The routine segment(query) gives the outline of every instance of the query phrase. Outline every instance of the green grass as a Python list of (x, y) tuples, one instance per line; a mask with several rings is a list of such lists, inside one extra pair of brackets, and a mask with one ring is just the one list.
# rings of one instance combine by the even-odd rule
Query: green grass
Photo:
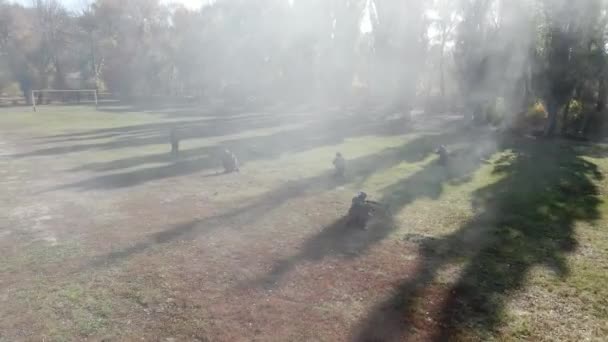
[(14, 251), (5, 258), (3, 263), (0, 264), (0, 272), (15, 272), (26, 269), (34, 272), (39, 271), (43, 271), (48, 265), (59, 264), (67, 260), (75, 258), (83, 254), (82, 248), (77, 241), (63, 241), (57, 244), (50, 245), (46, 242), (37, 241), (20, 247), (18, 251)]
[(16, 300), (21, 306), (22, 310), (29, 310), (31, 315), (37, 319), (35, 324), (53, 340), (72, 340), (114, 330), (109, 324), (111, 316), (116, 314), (115, 306), (120, 305), (109, 289), (99, 288), (82, 279), (73, 279), (69, 282), (65, 282), (59, 285), (41, 278), (37, 283), (29, 285), (16, 291), (15, 296)]
[[(54, 106), (41, 108), (37, 112), (33, 112), (31, 108), (10, 108), (0, 109), (0, 122), (3, 126), (12, 130), (33, 130), (40, 133), (55, 133), (55, 134), (77, 130), (98, 129), (140, 124), (148, 122), (158, 122), (161, 117), (155, 117), (146, 113), (136, 112), (131, 113), (123, 112), (116, 113), (106, 112), (100, 112), (91, 107), (87, 106), (59, 107)], [(162, 121), (172, 121), (167, 118)]]
[[(10, 142), (22, 143), (26, 153), (16, 160), (0, 159), (0, 165), (13, 174), (23, 168), (34, 175), (42, 163), (55, 171), (52, 177), (79, 178), (58, 191), (72, 200), (84, 199), (95, 189), (94, 206), (118, 210), (132, 197), (157, 203), (169, 194), (179, 200), (205, 193), (214, 210), (180, 218), (192, 236), (151, 221), (149, 233), (138, 227), (124, 227), (124, 217), (86, 221), (69, 228), (80, 234), (55, 245), (28, 241), (21, 235), (16, 248), (2, 250), (1, 270), (22, 285), (8, 301), (12, 313), (24, 313), (18, 322), (38, 322), (31, 330), (52, 340), (74, 340), (109, 336), (130, 338), (144, 331), (125, 321), (146, 322), (177, 337), (182, 332), (228, 331), (224, 321), (233, 322), (235, 328), (248, 325), (239, 314), (220, 310), (225, 316), (210, 318), (214, 313), (205, 300), (223, 296), (258, 265), (273, 262), (260, 256), (272, 249), (288, 267), (279, 273), (286, 278), (304, 270), (315, 271), (326, 262), (359, 262), (366, 282), (384, 276), (383, 271), (365, 264), (379, 257), (389, 270), (396, 264), (411, 273), (395, 275), (391, 282), (396, 288), (372, 294), (376, 301), (368, 304), (362, 294), (341, 293), (340, 300), (320, 303), (316, 315), (342, 318), (338, 337), (355, 330), (362, 337), (378, 334), (380, 330), (425, 333), (423, 328), (408, 326), (430, 310), (423, 289), (434, 289), (443, 294), (442, 306), (429, 326), (434, 336), (465, 340), (593, 340), (608, 335), (608, 206), (606, 202), (608, 162), (602, 145), (586, 146), (564, 141), (543, 141), (499, 136), (458, 126), (439, 133), (434, 129), (397, 134), (339, 132), (349, 127), (329, 125), (331, 117), (255, 126), (247, 122), (234, 131), (212, 123), (216, 116), (180, 118), (157, 112), (97, 112), (85, 107), (43, 107), (36, 114), (25, 109), (0, 111), (0, 126)], [(353, 192), (363, 190), (389, 207), (392, 226), (363, 242), (344, 235), (336, 223), (347, 207)], [(241, 175), (206, 178), (219, 169), (213, 153), (227, 144), (245, 160)], [(179, 122), (186, 129), (201, 129), (182, 142), (182, 158), (177, 162), (166, 158), (168, 128)], [(330, 180), (331, 160), (337, 150), (348, 157), (348, 179), (342, 183)], [(172, 210), (182, 213), (180, 206), (168, 204), (132, 214), (172, 219)], [(447, 169), (438, 164), (433, 149), (442, 142), (449, 146), (455, 156)], [(119, 257), (110, 267), (88, 268), (91, 258), (108, 252)], [(276, 300), (277, 306), (293, 299), (254, 292), (240, 299), (266, 305), (263, 298)], [(9, 199), (0, 209), (13, 210), (13, 200), (28, 203), (36, 197), (18, 192), (0, 198)], [(152, 130), (121, 131), (120, 129), (153, 124)], [(64, 278), (46, 272), (63, 268), (70, 270)], [(392, 258), (386, 258), (380, 251), (399, 246)], [(205, 215), (221, 215), (223, 222), (205, 221)], [(63, 201), (51, 192), (38, 198)], [(187, 304), (173, 305), (172, 298), (182, 296)], [(48, 136), (73, 134), (64, 142)], [(328, 126), (314, 126), (313, 120), (327, 120)], [(203, 297), (195, 297), (198, 286), (206, 288)], [(118, 135), (106, 136), (99, 129), (109, 129)], [(110, 236), (109, 241), (97, 241), (98, 236)], [(257, 250), (260, 254), (247, 255), (247, 249)], [(131, 145), (151, 136), (158, 138)], [(405, 267), (416, 262), (422, 267)]]

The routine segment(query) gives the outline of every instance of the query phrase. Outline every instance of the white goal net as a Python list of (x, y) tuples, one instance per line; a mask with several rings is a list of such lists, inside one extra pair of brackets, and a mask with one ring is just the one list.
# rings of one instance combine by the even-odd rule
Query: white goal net
[(40, 90), (33, 90), (31, 94), (32, 98), (32, 106), (34, 111), (37, 111), (38, 107), (42, 105), (50, 105), (54, 104), (56, 105), (79, 104), (94, 104), (97, 108), (98, 104), (98, 91), (94, 89), (63, 90), (54, 89), (44, 89)]

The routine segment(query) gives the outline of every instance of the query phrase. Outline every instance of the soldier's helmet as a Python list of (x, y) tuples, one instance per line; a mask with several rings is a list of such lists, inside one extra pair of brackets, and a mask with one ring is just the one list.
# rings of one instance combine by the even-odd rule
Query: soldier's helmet
[(361, 191), (359, 191), (356, 196), (356, 198), (362, 201), (363, 201), (367, 198), (367, 194), (365, 192)]

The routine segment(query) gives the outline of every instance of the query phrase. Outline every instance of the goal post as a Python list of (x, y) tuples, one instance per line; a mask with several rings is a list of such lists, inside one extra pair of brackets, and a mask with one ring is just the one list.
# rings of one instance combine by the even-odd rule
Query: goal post
[[(40, 96), (43, 100), (40, 102), (44, 102), (44, 96), (63, 94), (76, 95), (77, 103), (83, 103), (81, 101), (80, 94), (89, 94), (91, 100), (95, 105), (96, 108), (98, 108), (98, 90), (94, 89), (80, 89), (72, 90), (50, 89), (42, 89), (38, 90), (32, 90), (31, 94), (33, 111), (37, 112), (37, 107), (43, 104), (38, 102), (37, 101)], [(50, 99), (46, 100), (50, 102)]]

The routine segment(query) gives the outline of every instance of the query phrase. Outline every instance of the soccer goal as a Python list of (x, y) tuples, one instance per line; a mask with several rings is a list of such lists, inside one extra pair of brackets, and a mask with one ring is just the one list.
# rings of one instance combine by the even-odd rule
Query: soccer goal
[(94, 104), (97, 109), (98, 105), (98, 91), (94, 89), (63, 90), (54, 89), (44, 89), (40, 90), (34, 90), (31, 92), (32, 100), (32, 106), (34, 111), (37, 111), (38, 106), (54, 104)]

